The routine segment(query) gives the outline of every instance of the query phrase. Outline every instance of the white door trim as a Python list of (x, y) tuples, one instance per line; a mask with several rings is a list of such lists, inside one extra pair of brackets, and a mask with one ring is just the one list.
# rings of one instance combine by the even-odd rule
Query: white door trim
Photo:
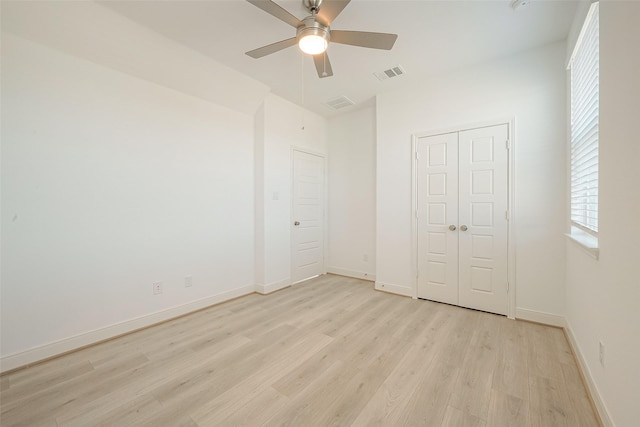
[(508, 280), (507, 303), (507, 317), (515, 320), (516, 310), (516, 279), (515, 268), (516, 264), (515, 239), (515, 223), (516, 219), (515, 210), (515, 127), (515, 117), (508, 118), (436, 129), (412, 134), (411, 149), (411, 172), (412, 176), (411, 201), (411, 270), (413, 281), (411, 298), (417, 299), (418, 273), (417, 261), (418, 253), (418, 240), (417, 236), (418, 230), (417, 222), (418, 218), (417, 181), (417, 142), (419, 138), (432, 136), (506, 124), (509, 142), (509, 149), (507, 171), (507, 203), (509, 215), (507, 238), (507, 270)]
[(324, 153), (297, 146), (290, 146), (290, 195), (290, 216), (289, 220), (290, 228), (290, 274), (292, 285), (299, 282), (293, 282), (294, 274), (294, 251), (295, 247), (293, 234), (294, 210), (294, 151), (317, 156), (322, 158), (323, 164), (324, 179), (323, 186), (323, 245), (322, 274), (327, 274), (328, 244), (328, 220), (327, 216), (328, 196), (328, 168), (327, 155)]

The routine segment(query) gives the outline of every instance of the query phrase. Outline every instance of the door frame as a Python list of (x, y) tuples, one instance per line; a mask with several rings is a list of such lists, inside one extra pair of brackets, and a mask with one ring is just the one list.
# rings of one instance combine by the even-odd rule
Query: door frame
[(418, 275), (418, 225), (417, 158), (417, 146), (419, 138), (428, 137), (480, 128), (506, 124), (509, 143), (509, 152), (507, 158), (507, 207), (509, 215), (507, 229), (507, 317), (515, 320), (516, 308), (516, 261), (515, 244), (516, 240), (515, 229), (516, 216), (515, 209), (515, 116), (507, 118), (435, 129), (412, 134), (411, 141), (411, 254), (412, 299), (417, 299)]
[(322, 193), (323, 201), (322, 205), (323, 213), (322, 225), (323, 229), (322, 237), (323, 239), (323, 257), (321, 270), (323, 275), (327, 273), (328, 245), (328, 220), (327, 216), (328, 196), (328, 168), (327, 155), (324, 153), (297, 146), (291, 146), (290, 149), (290, 205), (289, 224), (290, 236), (290, 274), (291, 284), (294, 285), (308, 279), (304, 279), (300, 281), (294, 282), (294, 270), (295, 266), (294, 261), (295, 244), (294, 239), (294, 201), (295, 197), (294, 188), (294, 182), (295, 178), (294, 171), (294, 153), (295, 151), (316, 156), (322, 158), (323, 168), (323, 189)]

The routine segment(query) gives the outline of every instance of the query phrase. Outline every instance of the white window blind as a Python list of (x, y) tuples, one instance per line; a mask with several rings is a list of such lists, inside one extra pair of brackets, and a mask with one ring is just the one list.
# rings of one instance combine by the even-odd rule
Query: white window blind
[(599, 35), (598, 2), (592, 5), (577, 42), (569, 64), (571, 83), (571, 223), (587, 232), (598, 233), (598, 202), (599, 102)]

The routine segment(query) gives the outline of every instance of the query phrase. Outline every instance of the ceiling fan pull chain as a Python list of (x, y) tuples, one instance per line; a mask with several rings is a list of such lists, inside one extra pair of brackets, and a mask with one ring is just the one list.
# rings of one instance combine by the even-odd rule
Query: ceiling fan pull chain
[(324, 53), (323, 51), (323, 77), (326, 77), (328, 75), (326, 71), (326, 60), (327, 56), (326, 49)]

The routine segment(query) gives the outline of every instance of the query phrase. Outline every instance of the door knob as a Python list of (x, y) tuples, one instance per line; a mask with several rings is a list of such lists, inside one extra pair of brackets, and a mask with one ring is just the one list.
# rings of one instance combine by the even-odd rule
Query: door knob
[(461, 225), (460, 228), (462, 231), (467, 231), (468, 229), (469, 228), (465, 225)]
[(456, 230), (456, 226), (454, 225), (450, 225), (449, 228), (450, 231), (454, 231)]
[(299, 226), (300, 224), (300, 222), (299, 221), (295, 221), (294, 224), (294, 226)]

